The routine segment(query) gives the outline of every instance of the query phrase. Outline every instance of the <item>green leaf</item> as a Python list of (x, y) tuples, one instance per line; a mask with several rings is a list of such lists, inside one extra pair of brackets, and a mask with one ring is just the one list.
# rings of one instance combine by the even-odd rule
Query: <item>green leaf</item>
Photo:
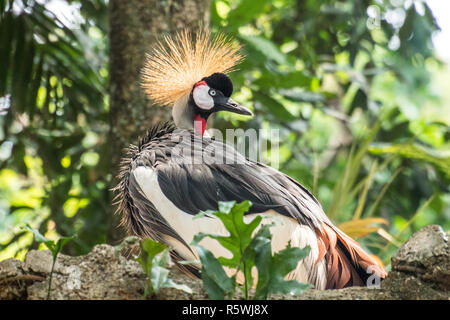
[(255, 255), (255, 264), (258, 270), (258, 280), (255, 294), (253, 299), (266, 299), (269, 293), (270, 286), (271, 270), (272, 255), (271, 248), (271, 236), (269, 228), (269, 225), (264, 225), (258, 232), (255, 236), (253, 242), (252, 240), (251, 246), (256, 254)]
[(407, 158), (424, 161), (434, 165), (440, 170), (448, 177), (450, 177), (450, 150), (437, 149), (433, 149), (429, 148), (416, 144), (375, 144), (369, 147), (369, 152), (376, 154), (396, 154), (401, 156)]
[[(213, 214), (221, 220), (229, 233), (228, 237), (201, 233), (195, 235), (192, 244), (196, 248), (202, 264), (202, 277), (204, 286), (211, 299), (222, 299), (233, 294), (236, 283), (236, 274), (241, 270), (244, 275), (244, 284), (240, 287), (248, 300), (249, 289), (253, 286), (252, 268), (256, 266), (258, 273), (258, 281), (255, 299), (266, 299), (269, 294), (279, 292), (284, 293), (299, 294), (311, 285), (303, 284), (295, 280), (285, 281), (284, 277), (290, 272), (295, 269), (299, 261), (309, 254), (309, 246), (304, 249), (288, 247), (272, 256), (271, 241), (272, 237), (269, 229), (273, 224), (261, 226), (260, 230), (252, 237), (253, 233), (262, 221), (262, 216), (257, 216), (248, 224), (244, 222), (244, 213), (248, 211), (251, 205), (250, 201), (244, 201), (238, 204), (234, 202), (219, 202), (219, 210)], [(209, 251), (198, 244), (205, 236), (216, 240), (232, 254), (232, 258), (216, 257)], [(235, 269), (236, 273), (230, 279), (226, 273), (223, 266)]]
[(233, 292), (228, 292), (219, 286), (219, 285), (214, 279), (209, 276), (206, 269), (202, 268), (202, 279), (203, 285), (204, 287), (207, 292), (209, 298), (213, 300), (224, 300), (226, 296), (227, 297), (233, 294), (231, 293)]
[(167, 277), (166, 283), (165, 281), (162, 285), (162, 287), (167, 288), (175, 288), (175, 289), (183, 291), (187, 293), (192, 294), (192, 289), (186, 285), (182, 284), (178, 284), (173, 281), (172, 279), (168, 278)]
[(35, 241), (39, 243), (41, 243), (48, 244), (46, 243), (52, 242), (53, 244), (53, 241), (46, 238), (36, 229), (31, 227), (31, 226), (27, 224), (24, 228), (25, 229), (30, 231), (33, 233)]
[(267, 59), (272, 60), (279, 64), (288, 65), (288, 59), (286, 55), (282, 52), (279, 49), (273, 42), (263, 37), (259, 36), (250, 36), (240, 35), (240, 38), (246, 42), (250, 47), (254, 49), (260, 54), (266, 57)]
[(228, 23), (231, 27), (236, 26), (240, 26), (245, 24), (253, 19), (257, 18), (264, 10), (265, 6), (268, 1), (266, 0), (247, 0), (243, 1), (240, 1), (238, 6), (230, 11), (227, 18)]
[(44, 243), (47, 247), (52, 253), (53, 258), (56, 259), (57, 254), (60, 252), (65, 244), (76, 237), (76, 235), (74, 235), (70, 237), (62, 237), (56, 241), (50, 240), (44, 237), (38, 230), (33, 228), (27, 224), (24, 228), (30, 231), (34, 234), (34, 238), (36, 242), (40, 243)]
[(295, 269), (299, 261), (309, 255), (310, 247), (299, 248), (288, 245), (287, 248), (275, 254), (272, 259), (272, 272), (269, 292), (272, 293), (278, 292), (283, 293), (288, 293), (297, 295), (303, 292), (306, 288), (313, 287), (309, 284), (301, 283), (294, 280), (285, 281), (284, 278), (287, 274)]
[(159, 253), (160, 253), (166, 249), (167, 247), (165, 244), (158, 242), (152, 240), (148, 238), (148, 239), (143, 240), (141, 243), (142, 247), (144, 250), (151, 258), (152, 259)]
[(268, 295), (272, 293), (288, 293), (296, 295), (300, 294), (306, 289), (312, 286), (309, 284), (301, 283), (295, 280), (284, 280), (285, 276), (296, 268), (299, 261), (304, 258), (309, 254), (310, 248), (308, 247), (302, 248), (292, 247), (288, 243), (288, 247), (276, 253), (272, 257), (271, 236), (269, 229), (270, 225), (264, 225), (258, 232), (251, 245), (256, 254), (255, 257), (255, 264), (258, 270), (258, 281), (254, 299), (267, 299)]
[(251, 273), (250, 271), (253, 264), (245, 255), (245, 251), (252, 239), (252, 234), (260, 223), (262, 218), (259, 216), (255, 217), (250, 223), (246, 224), (244, 221), (244, 213), (248, 211), (251, 205), (250, 201), (244, 201), (238, 204), (233, 201), (231, 202), (219, 202), (219, 211), (214, 213), (215, 216), (220, 219), (230, 234), (228, 236), (210, 235), (201, 233), (194, 238), (194, 242), (197, 243), (206, 236), (208, 236), (216, 240), (224, 247), (232, 253), (232, 258), (228, 259), (223, 257), (219, 258), (221, 264), (228, 267), (242, 270), (246, 274), (248, 275), (249, 286), (252, 282)]
[(151, 275), (151, 271), (153, 266), (154, 257), (163, 251), (168, 247), (163, 244), (150, 239), (146, 239), (141, 242), (141, 250), (140, 254), (136, 260), (140, 263), (147, 275)]
[(279, 102), (273, 98), (266, 94), (259, 91), (253, 91), (253, 97), (262, 105), (260, 106), (278, 119), (276, 120), (283, 121), (294, 121), (298, 118), (292, 114)]
[(155, 293), (158, 293), (159, 291), (167, 281), (168, 280), (169, 270), (160, 266), (156, 265), (152, 267), (151, 272), (151, 277), (152, 289), (153, 287)]
[[(229, 214), (232, 208), (236, 205), (236, 201), (231, 201), (227, 202), (219, 202), (218, 205), (219, 212), (226, 213), (224, 214)], [(217, 212), (214, 212), (214, 214), (217, 214)]]
[(205, 236), (199, 235), (195, 235), (192, 244), (195, 247), (200, 258), (202, 265), (201, 273), (202, 275), (203, 284), (207, 292), (210, 299), (216, 299), (221, 300), (225, 299), (225, 296), (229, 296), (234, 293), (235, 285), (234, 277), (230, 278), (227, 275), (224, 269), (219, 261), (211, 252), (197, 243)]
[(71, 240), (72, 240), (77, 236), (75, 235), (74, 235), (70, 237), (62, 237), (57, 241), (54, 249), (56, 252), (56, 254), (60, 252), (64, 246), (66, 244)]
[(171, 266), (172, 264), (170, 257), (170, 249), (165, 244), (148, 239), (146, 239), (141, 241), (141, 252), (139, 256), (136, 260), (140, 263), (144, 271), (147, 275), (147, 279), (144, 296), (153, 293), (158, 293), (161, 288), (173, 288), (185, 291), (192, 294), (192, 290), (188, 286), (176, 284), (173, 280), (169, 278), (169, 271), (167, 268)]
[[(219, 202), (218, 206), (219, 211), (211, 213), (221, 220), (229, 233), (229, 236), (224, 236), (201, 233), (196, 235), (192, 243), (196, 248), (202, 264), (202, 276), (205, 288), (212, 299), (222, 299), (233, 294), (236, 285), (235, 281), (236, 275), (229, 279), (222, 266), (226, 266), (237, 271), (240, 270), (244, 273), (245, 285), (244, 293), (247, 298), (248, 290), (252, 285), (253, 281), (251, 274), (251, 269), (254, 265), (253, 260), (246, 250), (251, 241), (253, 232), (261, 221), (261, 217), (258, 216), (247, 225), (244, 221), (244, 213), (248, 211), (251, 205), (250, 201), (244, 201), (238, 204), (234, 201), (229, 202)], [(198, 244), (205, 237), (209, 237), (218, 241), (221, 245), (232, 253), (232, 259), (221, 257), (218, 259), (209, 251)]]

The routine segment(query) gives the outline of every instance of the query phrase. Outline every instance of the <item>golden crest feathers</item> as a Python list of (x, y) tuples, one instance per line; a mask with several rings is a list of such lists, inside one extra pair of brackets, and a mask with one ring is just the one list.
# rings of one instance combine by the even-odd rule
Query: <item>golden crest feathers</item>
[(147, 58), (142, 71), (142, 79), (141, 84), (144, 91), (150, 99), (159, 104), (172, 106), (176, 100), (189, 94), (195, 83), (208, 76), (216, 72), (225, 73), (231, 72), (236, 65), (241, 61), (243, 57), (238, 51), (241, 47), (238, 45), (234, 45), (231, 40), (222, 34), (211, 37), (210, 32), (206, 30), (201, 30), (193, 36), (190, 31), (186, 29), (177, 33), (173, 36), (165, 36), (161, 41), (157, 43), (151, 54), (147, 54)]

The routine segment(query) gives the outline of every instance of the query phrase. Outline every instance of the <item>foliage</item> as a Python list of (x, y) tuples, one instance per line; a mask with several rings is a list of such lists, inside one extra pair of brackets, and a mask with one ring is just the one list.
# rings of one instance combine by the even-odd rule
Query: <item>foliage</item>
[(398, 154), (404, 157), (412, 159), (416, 159), (424, 161), (434, 165), (438, 169), (450, 179), (450, 150), (433, 150), (417, 144), (385, 144), (383, 145), (379, 145), (373, 146), (368, 150), (372, 153), (377, 154)]
[[(231, 299), (237, 286), (242, 290), (245, 300), (249, 299), (249, 293), (254, 283), (252, 270), (255, 266), (259, 274), (257, 284), (253, 299), (266, 299), (270, 293), (284, 293), (299, 294), (311, 285), (296, 282), (296, 280), (284, 280), (285, 276), (296, 268), (299, 261), (309, 254), (309, 247), (303, 249), (288, 247), (272, 255), (270, 225), (266, 224), (260, 225), (263, 217), (257, 216), (246, 224), (243, 214), (248, 211), (251, 205), (250, 201), (244, 201), (238, 204), (234, 201), (230, 202), (219, 202), (219, 210), (200, 213), (196, 216), (205, 216), (216, 217), (221, 220), (229, 234), (225, 236), (202, 233), (195, 235), (192, 245), (196, 248), (202, 264), (201, 274), (204, 286), (211, 299)], [(221, 257), (217, 258), (208, 250), (199, 244), (206, 236), (216, 240), (232, 254), (232, 258)], [(233, 270), (233, 274), (230, 278), (223, 267)], [(243, 284), (238, 284), (238, 276), (240, 272), (243, 276)], [(255, 232), (259, 225), (259, 230)]]
[[(31, 245), (31, 239), (17, 226), (26, 222), (35, 225), (40, 225), (39, 230), (48, 236), (77, 233), (79, 237), (65, 247), (66, 253), (79, 254), (86, 253), (96, 244), (105, 242), (111, 213), (109, 193), (107, 188), (109, 179), (107, 149), (104, 145), (108, 110), (107, 89), (108, 78), (107, 63), (107, 7), (105, 1), (73, 1), (62, 6), (67, 19), (52, 12), (58, 9), (45, 1), (0, 0), (0, 101), (0, 176), (6, 170), (13, 170), (19, 178), (0, 186), (0, 196), (3, 200), (0, 218), (0, 250), (12, 255), (24, 252)], [(13, 202), (10, 196), (8, 185), (21, 193), (34, 193), (33, 201)], [(4, 216), (20, 223), (10, 223), (2, 220)]]
[(309, 284), (301, 283), (295, 280), (285, 280), (285, 276), (296, 268), (299, 261), (308, 255), (310, 248), (308, 247), (303, 248), (291, 247), (289, 242), (286, 248), (276, 253), (272, 257), (271, 240), (271, 236), (268, 225), (262, 227), (255, 237), (254, 249), (255, 255), (255, 264), (258, 270), (258, 281), (255, 294), (254, 299), (267, 299), (268, 295), (274, 293), (281, 293), (299, 295), (306, 289), (312, 286)]
[[(211, 0), (211, 29), (235, 36), (240, 43), (247, 58), (231, 76), (235, 87), (233, 98), (254, 110), (253, 119), (224, 113), (215, 118), (214, 126), (223, 130), (230, 128), (279, 129), (279, 169), (308, 187), (321, 202), (326, 213), (347, 232), (351, 232), (365, 248), (387, 262), (398, 244), (424, 225), (435, 223), (450, 229), (450, 182), (448, 161), (450, 126), (448, 95), (445, 85), (449, 80), (449, 70), (434, 54), (432, 35), (438, 28), (431, 11), (424, 1), (280, 0), (271, 1), (235, 0)], [(115, 230), (111, 223), (111, 200), (108, 189), (112, 174), (108, 154), (108, 9), (106, 0), (59, 0), (69, 18), (64, 20), (50, 1), (0, 0), (0, 150), (0, 259), (14, 256), (22, 258), (27, 250), (37, 246), (20, 226), (28, 222), (50, 239), (57, 239), (59, 234), (79, 234), (63, 248), (69, 254), (87, 253), (93, 245), (107, 241)], [(275, 141), (270, 141), (267, 153), (274, 152)]]
[(192, 293), (192, 290), (188, 286), (184, 285), (176, 284), (173, 280), (169, 278), (169, 272), (168, 268), (172, 265), (170, 255), (170, 249), (164, 244), (149, 239), (145, 239), (140, 242), (141, 251), (139, 256), (136, 260), (140, 263), (144, 271), (147, 275), (147, 279), (146, 283), (144, 296), (147, 297), (150, 295), (157, 294), (161, 288), (173, 288), (184, 291), (188, 293)]
[[(359, 239), (360, 243), (387, 263), (397, 244), (425, 225), (432, 223), (441, 224), (446, 229), (450, 228), (450, 211), (448, 154), (450, 147), (448, 142), (450, 122), (448, 102), (440, 101), (445, 89), (436, 96), (436, 75), (449, 72), (434, 55), (431, 35), (439, 28), (426, 2), (390, 1), (258, 1), (214, 0), (212, 4), (212, 25), (215, 30), (232, 34), (242, 43), (247, 59), (232, 76), (236, 89), (235, 100), (254, 109), (255, 117), (248, 121), (243, 117), (224, 114), (215, 119), (215, 126), (224, 129), (234, 125), (243, 128), (275, 128), (280, 130), (279, 169), (308, 187), (319, 199), (330, 218)], [(433, 200), (413, 223), (408, 223), (418, 209), (434, 194)], [(401, 240), (396, 238), (397, 231), (407, 224)], [(375, 226), (370, 219), (375, 216), (381, 218)]]
[(28, 224), (25, 229), (32, 232), (34, 236), (34, 240), (38, 243), (43, 243), (51, 251), (53, 260), (52, 259), (52, 264), (49, 281), (48, 291), (47, 296), (47, 300), (50, 299), (51, 288), (52, 278), (57, 257), (59, 253), (64, 246), (64, 245), (75, 238), (75, 235), (70, 237), (62, 237), (57, 241), (50, 240), (44, 237), (38, 230), (31, 227)]

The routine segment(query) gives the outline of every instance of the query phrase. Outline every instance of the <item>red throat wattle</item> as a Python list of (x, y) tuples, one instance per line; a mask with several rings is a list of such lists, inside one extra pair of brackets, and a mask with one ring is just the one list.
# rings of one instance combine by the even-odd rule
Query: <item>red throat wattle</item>
[(203, 136), (204, 132), (206, 128), (206, 119), (204, 119), (201, 115), (197, 114), (194, 118), (194, 127), (195, 131)]

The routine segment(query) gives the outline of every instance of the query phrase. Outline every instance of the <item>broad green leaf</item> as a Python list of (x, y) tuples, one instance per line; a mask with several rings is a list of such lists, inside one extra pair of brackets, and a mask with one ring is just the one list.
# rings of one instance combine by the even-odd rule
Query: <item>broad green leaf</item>
[(258, 280), (255, 294), (253, 299), (266, 299), (269, 293), (270, 288), (271, 274), (271, 264), (272, 260), (271, 239), (272, 239), (268, 225), (263, 225), (257, 233), (252, 241), (251, 246), (256, 254), (255, 255), (255, 264), (257, 268), (258, 272)]
[(262, 219), (260, 216), (256, 216), (250, 223), (246, 224), (244, 221), (244, 213), (248, 211), (251, 205), (250, 201), (244, 201), (238, 204), (234, 204), (229, 213), (217, 212), (216, 215), (222, 221), (230, 235), (228, 236), (211, 236), (211, 238), (215, 239), (224, 247), (230, 251), (233, 255), (231, 259), (220, 257), (219, 260), (222, 265), (242, 271), (244, 275), (244, 284), (243, 291), (246, 299), (247, 297), (249, 288), (251, 288), (253, 284), (253, 280), (251, 270), (254, 265), (254, 256), (251, 250), (247, 250), (252, 238), (253, 233), (260, 223)]
[(296, 295), (300, 294), (312, 285), (301, 283), (295, 280), (284, 280), (285, 276), (296, 268), (299, 261), (304, 258), (309, 254), (310, 248), (308, 247), (303, 248), (291, 247), (290, 246), (276, 253), (272, 257), (271, 236), (269, 229), (270, 225), (264, 225), (258, 232), (251, 245), (256, 254), (255, 257), (255, 264), (258, 270), (258, 281), (254, 299), (266, 299), (272, 293), (288, 293)]
[(78, 235), (72, 235), (74, 236), (66, 237), (60, 237), (57, 242), (57, 246), (61, 247), (61, 248), (71, 240), (72, 240)]
[(234, 293), (235, 285), (234, 277), (230, 278), (227, 275), (219, 260), (208, 250), (197, 243), (204, 237), (195, 235), (192, 244), (196, 249), (202, 264), (202, 268), (201, 271), (203, 283), (208, 295), (212, 299), (222, 299), (233, 294)]
[(279, 292), (284, 293), (299, 294), (305, 289), (311, 287), (311, 285), (298, 282), (294, 280), (287, 281), (283, 279), (288, 273), (294, 270), (297, 266), (299, 261), (304, 258), (309, 254), (310, 250), (308, 246), (304, 248), (292, 247), (291, 248), (289, 244), (288, 247), (281, 251), (273, 255), (272, 264), (273, 267), (272, 272), (271, 286), (270, 293)]
[(219, 285), (215, 280), (208, 275), (207, 271), (203, 268), (202, 269), (202, 279), (203, 285), (207, 293), (209, 298), (213, 300), (223, 300), (231, 295), (231, 293), (227, 292), (222, 288)]
[(250, 201), (244, 201), (238, 204), (234, 202), (219, 202), (219, 211), (214, 213), (216, 217), (220, 219), (230, 234), (229, 236), (225, 236), (201, 234), (197, 239), (201, 239), (206, 236), (216, 239), (221, 245), (230, 251), (234, 256), (230, 259), (221, 258), (221, 261), (223, 265), (233, 268), (239, 268), (241, 263), (246, 263), (242, 259), (245, 250), (251, 242), (252, 234), (261, 221), (262, 217), (258, 216), (249, 223), (247, 225), (244, 221), (244, 213), (248, 211), (251, 205)]
[[(279, 292), (285, 293), (299, 294), (310, 285), (300, 283), (294, 280), (285, 282), (284, 277), (297, 266), (297, 263), (309, 253), (309, 247), (301, 249), (288, 247), (272, 256), (271, 241), (272, 236), (269, 229), (273, 224), (261, 226), (260, 230), (252, 237), (253, 233), (263, 220), (259, 215), (246, 225), (244, 221), (244, 213), (248, 211), (251, 204), (247, 200), (237, 204), (235, 202), (219, 203), (219, 211), (214, 213), (224, 224), (229, 234), (228, 236), (221, 236), (202, 233), (196, 235), (192, 243), (197, 249), (202, 265), (202, 277), (205, 288), (212, 299), (221, 299), (232, 294), (236, 284), (236, 272), (231, 279), (227, 276), (223, 266), (242, 271), (244, 275), (244, 284), (238, 287), (243, 291), (246, 300), (248, 299), (249, 289), (254, 285), (251, 270), (255, 265), (258, 271), (258, 282), (254, 299), (265, 299), (271, 293)], [(231, 260), (223, 257), (217, 258), (209, 251), (198, 244), (205, 236), (216, 240), (233, 254)]]

